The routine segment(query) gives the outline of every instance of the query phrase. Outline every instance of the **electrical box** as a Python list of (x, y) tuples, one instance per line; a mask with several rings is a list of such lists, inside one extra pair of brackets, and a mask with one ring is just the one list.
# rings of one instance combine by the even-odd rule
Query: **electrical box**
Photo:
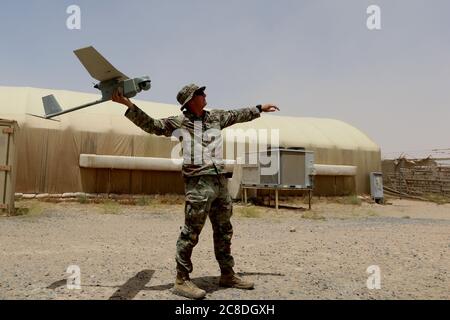
[(0, 211), (10, 214), (14, 213), (14, 200), (16, 176), (16, 140), (18, 129), (17, 121), (0, 119)]
[(383, 191), (383, 182), (382, 173), (380, 172), (371, 172), (370, 175), (370, 185), (371, 195), (374, 200), (378, 203), (382, 203), (383, 201), (384, 196)]
[(313, 188), (314, 162), (314, 152), (301, 149), (275, 148), (266, 151), (249, 153), (245, 153), (245, 163), (242, 167), (242, 184), (247, 185), (256, 185), (271, 186), (283, 188)]

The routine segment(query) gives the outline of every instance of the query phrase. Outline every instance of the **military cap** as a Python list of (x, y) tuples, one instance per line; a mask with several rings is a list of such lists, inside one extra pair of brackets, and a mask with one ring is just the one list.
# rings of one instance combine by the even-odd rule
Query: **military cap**
[(177, 96), (177, 101), (183, 106), (179, 109), (183, 110), (184, 109), (186, 104), (191, 100), (196, 92), (201, 91), (203, 91), (207, 88), (204, 86), (200, 87), (195, 84), (192, 83), (183, 87), (178, 93)]

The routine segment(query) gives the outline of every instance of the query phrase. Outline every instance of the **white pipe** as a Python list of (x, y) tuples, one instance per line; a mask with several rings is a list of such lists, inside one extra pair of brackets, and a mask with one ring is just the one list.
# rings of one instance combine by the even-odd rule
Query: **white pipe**
[[(100, 168), (113, 169), (136, 170), (174, 171), (181, 171), (182, 165), (182, 159), (177, 159), (146, 157), (122, 156), (99, 155), (91, 154), (80, 154), (79, 166), (85, 168)], [(315, 175), (346, 176), (356, 176), (356, 166), (338, 165), (332, 165), (314, 164)], [(225, 170), (231, 173), (237, 161), (225, 159)]]
[(315, 175), (319, 175), (324, 176), (322, 175), (331, 176), (356, 176), (357, 171), (357, 167), (355, 166), (341, 165), (332, 165), (314, 164), (315, 174)]
[[(183, 159), (160, 158), (148, 157), (120, 156), (101, 155), (89, 154), (80, 154), (79, 165), (83, 168), (100, 168), (113, 169), (136, 170), (174, 171), (181, 171)], [(230, 172), (233, 171), (233, 167), (236, 161), (234, 160), (224, 160), (225, 164), (225, 169)]]

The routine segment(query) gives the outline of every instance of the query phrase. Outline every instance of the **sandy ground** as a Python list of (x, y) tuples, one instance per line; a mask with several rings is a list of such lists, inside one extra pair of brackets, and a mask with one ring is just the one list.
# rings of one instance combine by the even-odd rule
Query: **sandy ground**
[[(312, 211), (282, 208), (277, 215), (273, 208), (235, 205), (233, 219), (234, 235), (232, 248), (236, 263), (236, 271), (257, 284), (253, 291), (218, 288), (219, 269), (213, 255), (211, 224), (207, 222), (193, 255), (194, 269), (192, 280), (208, 292), (207, 299), (450, 299), (450, 204), (438, 205), (433, 203), (407, 200), (390, 200), (391, 205), (380, 205), (365, 203), (353, 205), (315, 199)], [(35, 200), (17, 201), (17, 206), (29, 209), (28, 214), (12, 217), (0, 217), (0, 299), (184, 299), (173, 294), (171, 290), (175, 276), (174, 265), (175, 243), (183, 221), (183, 204), (155, 204), (136, 206), (114, 204), (46, 203)], [(81, 273), (81, 289), (67, 289), (68, 265), (79, 265)], [(369, 290), (366, 283), (369, 275), (366, 271), (370, 265), (378, 265), (381, 273), (381, 288)]]

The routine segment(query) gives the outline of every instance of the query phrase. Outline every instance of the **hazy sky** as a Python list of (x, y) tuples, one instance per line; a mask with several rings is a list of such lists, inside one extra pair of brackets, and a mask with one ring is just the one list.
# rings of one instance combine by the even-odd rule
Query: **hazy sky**
[[(237, 1), (189, 0), (180, 1), (116, 0), (77, 1), (45, 0), (3, 1), (0, 13), (0, 38), (2, 42), (0, 53), (0, 85), (50, 88), (97, 93), (92, 86), (92, 79), (71, 51), (92, 44), (120, 70), (129, 76), (150, 75), (153, 89), (140, 95), (139, 99), (176, 104), (176, 94), (183, 85), (192, 82), (207, 85), (209, 107), (228, 109), (274, 101), (282, 110), (279, 115), (334, 118), (342, 120), (360, 129), (380, 145), (384, 156), (391, 157), (405, 151), (408, 155), (426, 155), (434, 148), (450, 148), (450, 0), (397, 0), (287, 1), (241, 0)], [(366, 26), (367, 6), (375, 4), (381, 8), (381, 30), (370, 31)], [(68, 30), (66, 8), (73, 3), (81, 8), (81, 30)], [(450, 156), (450, 151), (441, 155)]]

